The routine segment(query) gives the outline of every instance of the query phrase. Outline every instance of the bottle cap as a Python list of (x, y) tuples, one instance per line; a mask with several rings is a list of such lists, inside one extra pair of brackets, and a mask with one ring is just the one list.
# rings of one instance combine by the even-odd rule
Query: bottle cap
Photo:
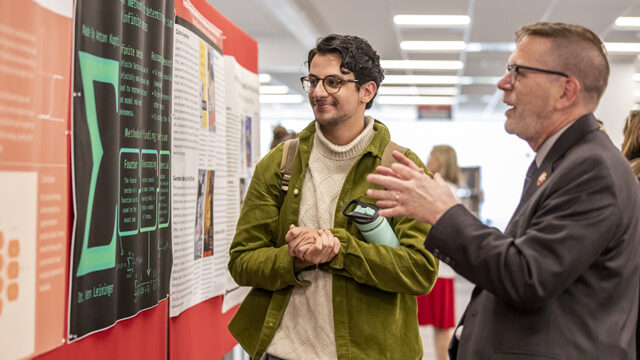
[[(343, 211), (343, 215), (355, 221), (359, 225), (372, 223), (379, 217), (378, 214), (379, 207), (376, 206), (376, 205), (364, 202), (354, 199), (349, 202)], [(355, 204), (356, 206), (352, 212), (348, 210)]]

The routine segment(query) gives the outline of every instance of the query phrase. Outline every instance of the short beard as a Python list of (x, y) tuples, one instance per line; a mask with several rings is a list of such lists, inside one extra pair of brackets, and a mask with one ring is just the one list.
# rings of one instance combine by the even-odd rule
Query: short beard
[[(535, 124), (526, 130), (531, 130), (526, 134), (518, 133), (518, 126), (512, 127), (507, 127), (508, 118), (504, 127), (506, 132), (513, 135), (517, 136), (531, 145), (537, 143), (542, 135), (547, 122), (551, 121), (551, 112), (547, 110), (547, 112), (539, 115), (534, 118), (520, 119), (521, 125), (527, 126), (528, 125)], [(519, 129), (522, 130), (522, 127)]]
[(347, 117), (348, 116), (344, 115), (339, 117), (334, 117), (327, 120), (318, 120), (316, 116), (316, 120), (322, 128), (324, 126), (332, 127), (337, 126), (347, 121)]

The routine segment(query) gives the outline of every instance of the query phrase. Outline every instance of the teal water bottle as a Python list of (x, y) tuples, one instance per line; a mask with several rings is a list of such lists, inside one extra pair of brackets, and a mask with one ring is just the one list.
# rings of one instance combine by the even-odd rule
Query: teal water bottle
[[(347, 205), (343, 210), (343, 214), (354, 221), (367, 242), (394, 247), (398, 247), (400, 244), (393, 230), (386, 219), (378, 214), (379, 206), (353, 199)], [(355, 204), (357, 206), (351, 211), (348, 210)]]

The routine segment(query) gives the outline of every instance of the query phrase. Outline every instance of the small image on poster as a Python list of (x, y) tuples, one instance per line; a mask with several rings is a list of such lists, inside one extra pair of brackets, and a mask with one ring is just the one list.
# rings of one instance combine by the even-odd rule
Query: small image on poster
[(201, 120), (201, 127), (213, 133), (216, 131), (215, 122), (215, 59), (214, 49), (203, 42), (199, 44), (200, 57), (199, 55), (200, 80), (201, 84), (200, 88), (201, 110), (200, 116)]
[(214, 178), (215, 172), (209, 169), (207, 172), (205, 200), (204, 223), (203, 252), (203, 257), (208, 257), (213, 256), (214, 232), (213, 210), (214, 198)]
[(244, 178), (240, 178), (239, 181), (239, 199), (240, 199), (239, 203), (240, 207), (239, 208), (241, 209), (243, 204), (246, 192), (246, 179)]
[(208, 121), (207, 104), (205, 99), (204, 98), (206, 90), (204, 84), (200, 84), (199, 92), (200, 96), (200, 101), (199, 99), (200, 105), (200, 112), (199, 110), (200, 115), (200, 119), (201, 127), (205, 130), (208, 126)]
[(214, 50), (210, 46), (207, 50), (207, 98), (208, 120), (209, 121), (208, 128), (210, 132), (216, 132), (215, 113), (215, 82), (214, 59)]
[(214, 177), (215, 171), (200, 169), (198, 172), (198, 190), (196, 202), (196, 215), (194, 231), (194, 261), (204, 257), (208, 257), (213, 255), (213, 205)]
[(200, 169), (198, 172), (198, 188), (196, 202), (196, 213), (194, 229), (194, 260), (201, 259), (203, 250), (204, 218), (205, 203), (206, 181), (206, 170)]
[(242, 141), (243, 149), (245, 156), (245, 166), (249, 169), (252, 165), (252, 118), (249, 116), (245, 116), (243, 120), (243, 137)]

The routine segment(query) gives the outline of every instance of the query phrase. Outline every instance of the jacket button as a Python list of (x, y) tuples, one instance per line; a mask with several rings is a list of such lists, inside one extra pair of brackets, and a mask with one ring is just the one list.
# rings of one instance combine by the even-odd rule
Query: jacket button
[(298, 195), (299, 191), (298, 189), (294, 189), (293, 193), (294, 195)]

